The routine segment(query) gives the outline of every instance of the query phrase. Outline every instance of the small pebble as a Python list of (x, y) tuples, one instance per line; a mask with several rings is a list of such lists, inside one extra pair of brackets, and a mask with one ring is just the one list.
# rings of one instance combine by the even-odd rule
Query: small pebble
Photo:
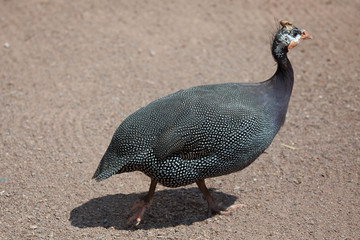
[(10, 46), (11, 45), (7, 42), (5, 42), (4, 45), (5, 48), (9, 48)]
[(151, 56), (155, 56), (156, 54), (157, 53), (153, 50), (149, 50), (149, 52)]
[(110, 226), (110, 225), (107, 219), (104, 219), (103, 221), (103, 225), (105, 228), (109, 228)]
[(31, 224), (30, 229), (34, 230), (38, 228), (36, 225), (32, 225)]
[(9, 180), (5, 177), (1, 177), (3, 178), (0, 178), (0, 182), (7, 182)]

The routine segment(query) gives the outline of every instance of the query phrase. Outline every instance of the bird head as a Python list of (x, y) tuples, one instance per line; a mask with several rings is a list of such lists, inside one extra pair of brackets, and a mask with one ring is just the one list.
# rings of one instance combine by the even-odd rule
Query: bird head
[(279, 46), (282, 48), (287, 47), (287, 49), (291, 49), (298, 45), (299, 44), (301, 40), (310, 39), (312, 38), (309, 33), (305, 30), (297, 28), (293, 24), (288, 21), (284, 20), (280, 21), (281, 28), (280, 26), (280, 28), (276, 34), (274, 40), (278, 42)]

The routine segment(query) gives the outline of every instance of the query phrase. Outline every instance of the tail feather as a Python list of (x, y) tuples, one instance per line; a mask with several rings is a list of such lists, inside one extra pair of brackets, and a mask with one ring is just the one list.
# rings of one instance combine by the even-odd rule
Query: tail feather
[(150, 157), (154, 157), (152, 150), (147, 149), (139, 151), (126, 155), (120, 156), (109, 147), (102, 158), (97, 169), (94, 174), (92, 178), (97, 181), (101, 181), (106, 179), (117, 173), (128, 172), (134, 171), (142, 169), (142, 161)]
[(92, 178), (96, 180), (98, 182), (99, 182), (106, 179), (110, 177), (119, 171), (115, 171), (114, 170), (110, 171), (103, 171), (99, 173), (97, 172), (96, 171)]
[(128, 161), (124, 159), (119, 158), (116, 153), (115, 153), (108, 149), (102, 158), (92, 178), (99, 182), (108, 178), (117, 173), (126, 165)]

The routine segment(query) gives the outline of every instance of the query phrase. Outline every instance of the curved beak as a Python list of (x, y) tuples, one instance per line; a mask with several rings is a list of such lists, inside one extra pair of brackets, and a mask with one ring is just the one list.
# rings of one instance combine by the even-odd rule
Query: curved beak
[(300, 40), (311, 39), (312, 39), (312, 37), (306, 30), (302, 30), (302, 37), (301, 35)]
[(288, 49), (292, 49), (293, 48), (299, 44), (300, 40), (311, 39), (312, 39), (311, 35), (305, 30), (302, 30), (301, 35), (301, 36), (298, 41), (291, 41), (291, 42), (288, 47)]

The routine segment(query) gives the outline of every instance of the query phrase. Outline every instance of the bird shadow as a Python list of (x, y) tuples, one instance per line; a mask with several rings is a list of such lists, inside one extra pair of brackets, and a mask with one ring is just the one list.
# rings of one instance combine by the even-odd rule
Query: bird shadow
[[(165, 190), (156, 192), (153, 203), (149, 209), (145, 212), (143, 220), (137, 228), (134, 224), (128, 224), (128, 218), (133, 215), (136, 211), (129, 210), (138, 199), (146, 194), (146, 192), (140, 193), (107, 195), (102, 197), (92, 199), (85, 203), (73, 209), (70, 214), (70, 221), (73, 226), (80, 228), (102, 227), (107, 228), (112, 227), (119, 230), (135, 230), (139, 228), (144, 229), (160, 228), (173, 227), (179, 225), (189, 225), (213, 217), (208, 215), (207, 204), (203, 198), (198, 188), (189, 188), (187, 189), (182, 188)], [(222, 206), (226, 208), (230, 206), (236, 201), (237, 197), (220, 192), (216, 192), (211, 189), (212, 195)]]

